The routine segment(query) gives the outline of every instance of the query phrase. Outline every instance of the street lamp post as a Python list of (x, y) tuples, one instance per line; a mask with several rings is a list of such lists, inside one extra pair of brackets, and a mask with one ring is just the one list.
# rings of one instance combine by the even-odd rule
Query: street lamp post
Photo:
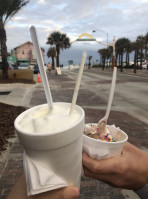
[(108, 43), (108, 33), (105, 32), (101, 30), (94, 30), (91, 32), (95, 32), (99, 31), (105, 34), (106, 34), (107, 38), (107, 45)]

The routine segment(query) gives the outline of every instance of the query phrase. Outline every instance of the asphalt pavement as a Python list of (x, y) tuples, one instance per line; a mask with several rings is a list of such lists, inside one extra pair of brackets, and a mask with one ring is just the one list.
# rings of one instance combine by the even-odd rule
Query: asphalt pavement
[[(17, 138), (11, 140), (13, 144), (3, 155), (0, 160), (0, 174), (1, 172), (0, 181), (1, 186), (0, 191), (1, 199), (5, 199), (18, 178), (22, 172), (23, 169), (22, 164), (22, 157), (23, 149), (19, 142)], [(35, 84), (0, 84), (0, 91), (10, 91), (10, 94), (0, 97), (0, 102), (17, 106), (24, 106), (28, 108), (41, 104), (46, 103), (45, 95), (42, 83)], [(148, 130), (147, 123), (140, 120), (133, 116), (121, 111), (117, 110), (114, 107), (111, 112), (109, 120), (109, 124), (113, 124), (114, 121), (116, 121), (116, 126), (118, 126), (126, 132), (127, 132), (129, 137), (129, 141), (138, 147), (146, 151), (147, 153), (148, 145), (147, 141), (148, 137)], [(81, 181), (81, 192), (79, 199), (126, 199), (124, 198), (132, 199), (138, 199), (138, 197), (133, 191), (129, 190), (119, 190), (112, 187), (102, 182), (89, 178), (82, 176)], [(52, 71), (51, 74), (48, 73), (49, 82), (54, 102), (61, 101), (67, 102), (71, 102), (76, 79), (77, 69), (74, 73), (68, 70), (62, 70), (62, 75), (59, 76), (55, 74), (55, 71)], [(83, 107), (85, 111), (86, 117), (86, 122), (94, 122), (98, 121), (98, 118), (102, 118), (105, 112), (106, 102), (102, 97), (97, 95), (93, 95), (93, 104), (92, 101), (92, 94), (83, 83), (80, 88), (80, 92), (78, 97), (77, 104)], [(133, 74), (133, 70), (126, 71), (124, 70), (123, 74), (131, 75), (135, 75), (140, 78), (143, 77), (148, 77), (148, 70), (137, 71), (137, 74)], [(90, 76), (97, 73), (100, 69), (85, 69), (84, 73), (89, 72)], [(98, 84), (98, 79), (95, 79), (95, 78), (88, 83), (94, 86)], [(103, 72), (111, 74), (111, 70), (106, 70)], [(112, 75), (109, 75), (108, 80), (110, 81)], [(104, 81), (104, 85), (109, 83), (108, 81)], [(139, 131), (143, 132), (142, 137)]]

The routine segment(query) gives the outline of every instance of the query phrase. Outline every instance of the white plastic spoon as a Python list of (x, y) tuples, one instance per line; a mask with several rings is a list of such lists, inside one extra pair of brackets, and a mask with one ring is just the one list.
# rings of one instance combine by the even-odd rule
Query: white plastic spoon
[(40, 48), (38, 39), (35, 27), (33, 26), (31, 26), (30, 31), (31, 36), (35, 51), (37, 59), (37, 60), (39, 67), (41, 75), (41, 79), (42, 79), (45, 92), (46, 98), (48, 103), (49, 109), (52, 109), (53, 107), (53, 103), (50, 89), (49, 84), (45, 70), (44, 64), (43, 57), (41, 53), (41, 49)]
[(71, 115), (73, 111), (76, 103), (78, 94), (81, 81), (83, 71), (86, 58), (86, 52), (85, 51), (82, 55), (82, 58), (80, 66), (79, 71), (77, 78), (77, 79), (74, 92), (72, 101), (70, 111), (70, 113)]
[(114, 94), (115, 86), (116, 82), (117, 68), (118, 67), (114, 67), (114, 69), (113, 73), (111, 86), (109, 98), (106, 112), (105, 116), (98, 122), (97, 127), (99, 127), (99, 128), (103, 125), (105, 128), (103, 128), (105, 131), (106, 127), (107, 122), (110, 112), (112, 103)]

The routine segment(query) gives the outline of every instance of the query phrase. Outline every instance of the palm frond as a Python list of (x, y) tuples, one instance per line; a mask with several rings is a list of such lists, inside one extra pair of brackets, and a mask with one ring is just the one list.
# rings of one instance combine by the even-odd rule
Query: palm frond
[(7, 20), (11, 19), (18, 11), (28, 3), (29, 3), (29, 0), (0, 0), (0, 6), (1, 4), (0, 13), (0, 19), (3, 23), (4, 25), (7, 21)]

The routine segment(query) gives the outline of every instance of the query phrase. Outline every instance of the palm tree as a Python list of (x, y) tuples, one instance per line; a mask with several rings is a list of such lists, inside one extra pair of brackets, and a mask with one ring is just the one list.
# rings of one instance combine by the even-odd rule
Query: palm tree
[(142, 60), (144, 56), (143, 52), (145, 45), (145, 39), (143, 35), (141, 35), (137, 37), (136, 41), (138, 48), (139, 52), (138, 50), (138, 58), (140, 58), (140, 68), (142, 71)]
[(89, 60), (88, 67), (90, 70), (92, 56), (89, 56), (88, 59)]
[(131, 42), (128, 38), (124, 38), (124, 44), (126, 56), (126, 66), (129, 67), (129, 55), (131, 51)]
[(127, 38), (121, 38), (117, 40), (116, 43), (116, 51), (118, 56), (119, 54), (119, 60), (120, 70), (122, 73), (123, 69), (123, 56), (126, 51), (126, 58), (127, 62), (126, 65), (130, 62), (128, 61), (129, 59), (130, 43), (130, 40)]
[(108, 46), (106, 50), (107, 66), (108, 67), (112, 66), (111, 65), (112, 59), (112, 53), (113, 51), (112, 46)]
[(131, 42), (131, 51), (134, 51), (134, 73), (136, 73), (137, 66), (138, 54), (138, 47), (136, 42)]
[(118, 62), (119, 50), (117, 45), (115, 45), (116, 49), (115, 54), (115, 66), (118, 67), (118, 63), (116, 62)]
[(145, 40), (148, 45), (148, 31), (145, 36)]
[(108, 53), (110, 61), (109, 62), (109, 67), (113, 66), (112, 65), (113, 59), (113, 48), (114, 47), (110, 46), (106, 49), (108, 49)]
[(100, 55), (100, 65), (104, 64), (103, 63), (103, 59), (102, 58), (103, 54), (102, 53), (102, 49), (99, 49), (98, 52)]
[(52, 60), (53, 71), (54, 70), (55, 64), (54, 63), (54, 59), (56, 56), (56, 51), (55, 47), (50, 47), (48, 50), (47, 55), (48, 59), (50, 56)]
[(124, 47), (124, 41), (122, 37), (121, 39), (119, 39), (117, 40), (115, 45), (116, 47), (117, 57), (119, 54), (119, 62), (120, 70), (122, 73), (123, 69), (123, 61)]
[(147, 34), (145, 36), (145, 45), (146, 43), (145, 48), (145, 56), (146, 60), (148, 60), (148, 56), (147, 52), (148, 48), (148, 31)]
[(29, 0), (0, 0), (0, 46), (2, 59), (3, 67), (3, 77), (6, 78), (8, 77), (8, 70), (7, 55), (8, 55), (7, 51), (7, 47), (6, 43), (7, 39), (5, 27), (6, 23), (23, 7), (28, 3), (29, 3)]
[(105, 48), (101, 49), (99, 49), (98, 52), (100, 54), (102, 62), (102, 69), (104, 70), (107, 56), (107, 49)]
[(59, 67), (59, 59), (60, 49), (63, 49), (61, 50), (65, 49), (70, 48), (71, 44), (70, 45), (70, 40), (67, 36), (66, 34), (58, 32), (59, 31), (56, 31), (52, 33), (48, 36), (47, 40), (47, 44), (49, 44), (55, 46), (56, 50), (56, 67)]

